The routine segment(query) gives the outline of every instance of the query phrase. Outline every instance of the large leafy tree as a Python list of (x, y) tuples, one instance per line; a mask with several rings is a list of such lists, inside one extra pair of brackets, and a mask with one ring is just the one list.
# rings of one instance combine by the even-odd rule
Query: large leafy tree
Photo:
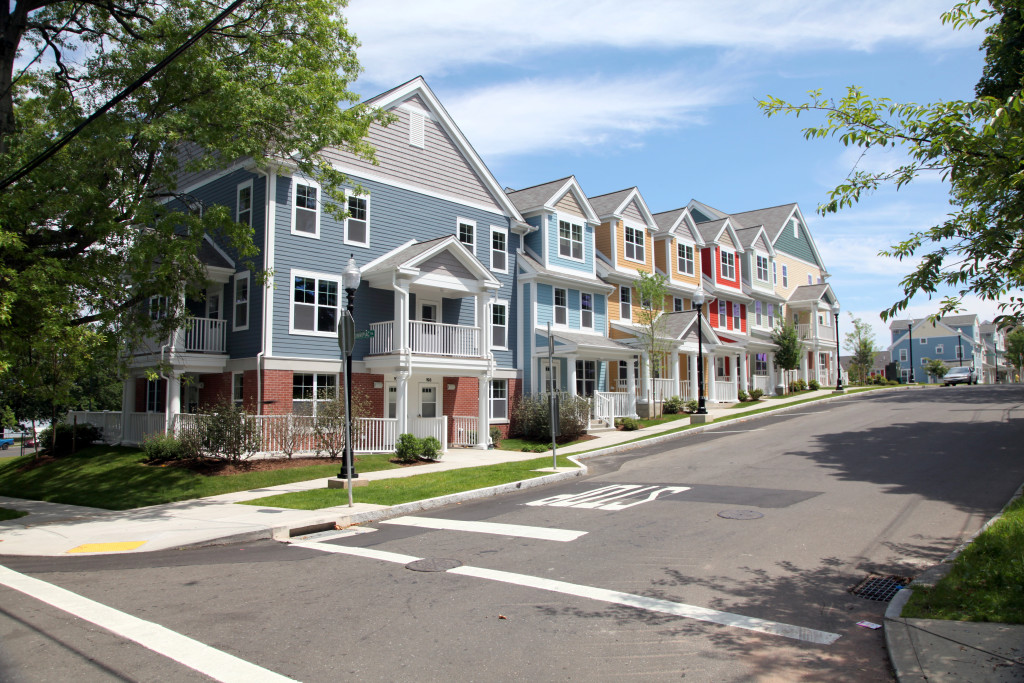
[(850, 314), (853, 330), (845, 334), (843, 346), (852, 356), (849, 366), (849, 374), (852, 380), (860, 382), (866, 378), (874, 364), (875, 356), (878, 351), (874, 335), (870, 325)]
[(925, 173), (939, 172), (949, 183), (951, 211), (943, 222), (915, 233), (882, 253), (899, 259), (920, 258), (919, 264), (902, 280), (902, 296), (881, 315), (884, 320), (900, 313), (916, 294), (935, 295), (941, 287), (951, 287), (955, 294), (943, 298), (938, 315), (958, 309), (963, 298), (971, 293), (987, 300), (1002, 300), (1001, 323), (1024, 317), (1024, 299), (1013, 292), (1024, 286), (1024, 193), (1024, 110), (1021, 103), (1022, 67), (1022, 0), (965, 0), (941, 17), (957, 29), (986, 23), (984, 44), (986, 61), (976, 98), (922, 105), (868, 97), (860, 88), (850, 87), (841, 99), (826, 98), (820, 90), (810, 91), (810, 100), (796, 105), (771, 96), (758, 104), (768, 117), (783, 114), (824, 116), (824, 122), (804, 128), (805, 139), (838, 137), (844, 145), (862, 148), (903, 148), (907, 161), (894, 170), (876, 171), (856, 170), (830, 193), (829, 199), (818, 208), (822, 214), (834, 213), (859, 201), (867, 194), (887, 184), (900, 188)]
[(1024, 327), (1018, 327), (1007, 335), (1005, 357), (1010, 364), (1016, 369), (1016, 373), (1019, 379), (1024, 380)]
[[(334, 192), (344, 178), (320, 156), (325, 147), (343, 148), (371, 159), (372, 151), (363, 139), (370, 124), (384, 114), (352, 104), (358, 99), (348, 86), (358, 73), (354, 39), (340, 14), (342, 0), (251, 0), (241, 4), (180, 56), (87, 126), (54, 156), (14, 182), (10, 181), (55, 141), (125, 90), (228, 6), (216, 0), (114, 0), (107, 2), (56, 0), (19, 0), (0, 9), (0, 374), (27, 361), (32, 344), (41, 339), (77, 344), (89, 334), (64, 334), (63, 330), (85, 328), (111, 342), (146, 331), (152, 321), (136, 313), (139, 302), (154, 294), (170, 295), (172, 301), (201, 287), (203, 270), (195, 255), (205, 232), (232, 248), (242, 260), (255, 255), (250, 227), (236, 222), (227, 207), (200, 206), (177, 185), (183, 173), (215, 168), (246, 158), (258, 169), (283, 158), (303, 173), (320, 178), (326, 193)], [(181, 323), (177, 314), (163, 319), (165, 330)]]

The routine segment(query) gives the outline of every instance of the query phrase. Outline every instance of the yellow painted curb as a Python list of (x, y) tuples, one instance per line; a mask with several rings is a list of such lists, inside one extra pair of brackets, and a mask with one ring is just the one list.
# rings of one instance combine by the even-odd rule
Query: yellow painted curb
[(109, 552), (115, 552), (133, 550), (145, 544), (148, 541), (136, 541), (132, 542), (124, 542), (102, 543), (84, 544), (67, 551), (67, 553), (86, 553)]

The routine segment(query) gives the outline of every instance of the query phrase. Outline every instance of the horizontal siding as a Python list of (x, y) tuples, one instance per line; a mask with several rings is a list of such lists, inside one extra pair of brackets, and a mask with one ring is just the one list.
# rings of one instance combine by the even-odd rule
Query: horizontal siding
[(642, 214), (637, 204), (637, 200), (633, 199), (626, 207), (623, 213), (623, 217), (641, 223), (641, 224), (645, 222)]
[(564, 211), (576, 217), (583, 218), (586, 214), (576, 199), (574, 194), (569, 190), (557, 203), (555, 207), (560, 212)]
[(808, 231), (801, 228), (799, 237), (794, 237), (791, 225), (787, 224), (786, 228), (781, 231), (775, 240), (774, 246), (776, 250), (803, 260), (808, 262), (817, 264), (819, 268), (824, 268), (824, 264), (821, 264), (815, 257), (808, 238)]
[(557, 214), (547, 214), (547, 240), (548, 254), (547, 264), (552, 266), (574, 270), (590, 274), (594, 272), (594, 230), (591, 225), (584, 223), (583, 228), (583, 262), (562, 257), (559, 252), (559, 227)]

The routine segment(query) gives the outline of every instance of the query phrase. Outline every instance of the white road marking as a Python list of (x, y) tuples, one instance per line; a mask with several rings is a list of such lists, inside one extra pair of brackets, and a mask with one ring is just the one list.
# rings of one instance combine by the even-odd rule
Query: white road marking
[[(664, 487), (626, 484), (622, 485), (612, 485), (579, 494), (561, 494), (526, 503), (526, 505), (535, 506), (567, 507), (615, 511), (624, 509), (657, 499), (662, 494), (669, 495), (686, 491), (691, 487)], [(621, 500), (637, 497), (645, 492), (648, 496), (626, 503)]]
[(135, 642), (161, 655), (184, 665), (218, 681), (243, 683), (292, 681), (294, 680), (211, 647), (159, 625), (127, 614), (54, 585), (0, 566), (0, 584), (29, 596), (103, 628), (121, 637)]
[(588, 533), (584, 531), (558, 529), (530, 526), (473, 521), (442, 519), (413, 516), (405, 516), (383, 521), (380, 523), (443, 530), (453, 530), (564, 542), (570, 542)]
[[(446, 572), (528, 587), (653, 611), (794, 639), (817, 644), (828, 645), (840, 638), (838, 634), (725, 612), (643, 596), (602, 589), (521, 574), (461, 565)], [(292, 545), (322, 550), (327, 552), (365, 557), (404, 564), (422, 559), (401, 554), (351, 547), (314, 543), (293, 543)]]

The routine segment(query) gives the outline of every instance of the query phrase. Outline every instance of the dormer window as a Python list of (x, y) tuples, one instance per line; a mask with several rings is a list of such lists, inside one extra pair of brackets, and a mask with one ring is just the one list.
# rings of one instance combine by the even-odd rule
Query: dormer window
[(641, 263), (645, 263), (644, 238), (643, 230), (627, 226), (625, 228), (625, 258)]
[(735, 280), (736, 276), (735, 269), (735, 253), (722, 250), (721, 253), (721, 278), (728, 280)]
[(582, 261), (584, 259), (583, 252), (583, 226), (567, 221), (559, 220), (559, 255), (564, 257)]

